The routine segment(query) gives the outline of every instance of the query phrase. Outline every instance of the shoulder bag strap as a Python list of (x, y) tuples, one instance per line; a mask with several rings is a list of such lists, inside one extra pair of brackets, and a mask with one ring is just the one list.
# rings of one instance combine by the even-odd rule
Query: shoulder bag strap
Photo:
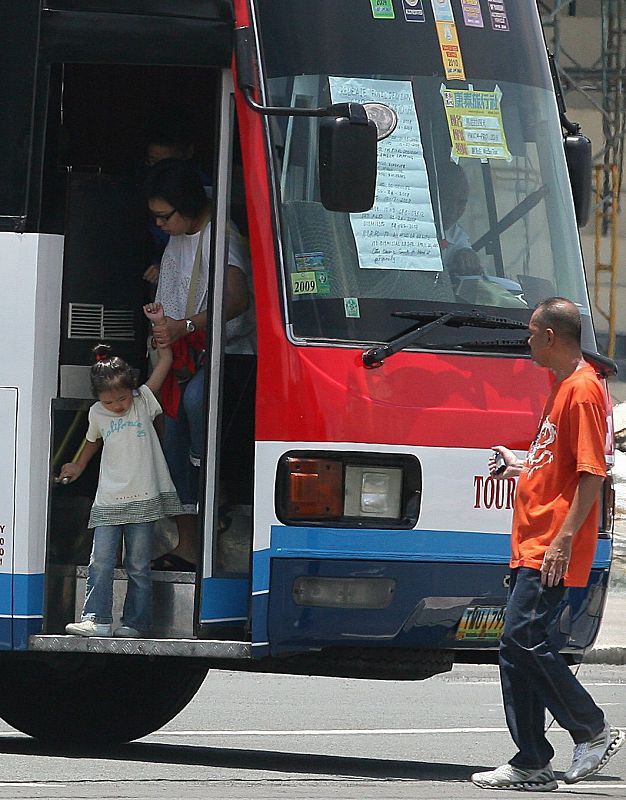
[(209, 222), (209, 217), (200, 228), (200, 235), (195, 255), (190, 281), (186, 310), (186, 318), (189, 318), (196, 313), (195, 304), (200, 268), (202, 259), (203, 241), (205, 231)]

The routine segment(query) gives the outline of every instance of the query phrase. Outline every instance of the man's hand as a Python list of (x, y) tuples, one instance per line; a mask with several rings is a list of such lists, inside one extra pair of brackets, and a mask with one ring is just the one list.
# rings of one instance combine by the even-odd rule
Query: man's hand
[(160, 269), (160, 265), (156, 264), (151, 264), (145, 271), (142, 275), (143, 279), (152, 284), (156, 285), (159, 281)]
[(542, 585), (553, 587), (558, 585), (565, 575), (571, 558), (572, 537), (566, 537), (559, 535), (554, 540), (545, 552), (543, 562), (541, 569), (541, 579)]
[[(489, 459), (488, 464), (488, 468), (490, 476), (495, 479), (505, 479), (519, 476), (523, 467), (523, 462), (519, 460), (513, 452), (504, 446), (498, 445), (491, 449), (495, 452)], [(498, 466), (496, 463), (496, 454), (501, 455), (507, 467), (501, 472), (497, 472)]]

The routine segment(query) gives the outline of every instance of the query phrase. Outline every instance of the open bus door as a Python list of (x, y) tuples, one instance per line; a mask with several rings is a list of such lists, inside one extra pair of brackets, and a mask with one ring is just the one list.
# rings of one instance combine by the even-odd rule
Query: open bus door
[[(147, 211), (133, 167), (142, 156), (144, 125), (150, 111), (165, 112), (172, 99), (195, 110), (197, 155), (212, 178), (219, 224), (226, 224), (234, 130), (230, 71), (233, 21), (229, 2), (152, 3), (148, 12), (144, 2), (50, 2), (44, 10), (36, 0), (22, 4), (0, 3), (6, 24), (2, 32), (8, 72), (13, 76), (28, 74), (27, 85), (5, 84), (9, 151), (15, 154), (14, 137), (29, 148), (29, 158), (14, 157), (3, 162), (0, 204), (0, 263), (11, 272), (2, 283), (14, 301), (5, 315), (6, 341), (16, 342), (3, 366), (0, 396), (3, 476), (0, 528), (0, 642), (3, 676), (11, 690), (3, 693), (0, 716), (23, 731), (42, 738), (119, 741), (144, 735), (168, 721), (192, 698), (207, 672), (209, 655), (222, 655), (222, 643), (202, 648), (200, 637), (214, 636), (214, 623), (236, 616), (241, 639), (247, 613), (247, 570), (228, 561), (213, 538), (219, 482), (220, 383), (223, 379), (221, 329), (223, 279), (218, 277), (209, 289), (214, 317), (209, 341), (210, 380), (206, 387), (208, 438), (199, 510), (206, 527), (201, 536), (203, 557), (196, 572), (155, 574), (157, 639), (127, 643), (64, 636), (64, 627), (80, 610), (89, 550), (87, 518), (97, 478), (95, 461), (76, 484), (67, 487), (53, 483), (54, 474), (80, 449), (90, 402), (89, 381), (90, 351), (99, 340), (109, 340), (145, 381), (147, 325), (140, 306), (150, 299), (142, 278), (142, 244), (147, 228)], [(213, 237), (211, 263), (224, 263), (226, 235)], [(119, 570), (113, 594), (123, 594), (125, 575)], [(240, 530), (248, 509), (241, 509), (234, 530)], [(20, 541), (19, 553), (10, 550), (12, 536)], [(126, 715), (129, 706), (141, 707), (141, 715)], [(15, 497), (27, 498), (15, 516)], [(245, 234), (245, 221), (238, 217), (237, 228)], [(16, 639), (16, 621), (24, 628)]]

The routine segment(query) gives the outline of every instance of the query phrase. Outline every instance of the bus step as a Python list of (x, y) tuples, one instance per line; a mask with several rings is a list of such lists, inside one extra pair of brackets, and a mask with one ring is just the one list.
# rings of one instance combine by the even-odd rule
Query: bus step
[(167, 639), (147, 638), (133, 639), (86, 637), (50, 634), (51, 635), (34, 635), (29, 638), (29, 650), (34, 651), (61, 652), (74, 652), (108, 654), (163, 656), (198, 657), (217, 659), (251, 659), (251, 642), (191, 639)]
[[(153, 622), (150, 632), (155, 639), (193, 639), (194, 592), (196, 576), (194, 572), (160, 571), (152, 571), (153, 591)], [(113, 591), (113, 628), (119, 627), (127, 586), (127, 578), (125, 569), (115, 569)], [(75, 619), (79, 621), (84, 601), (88, 566), (77, 566), (75, 577)]]

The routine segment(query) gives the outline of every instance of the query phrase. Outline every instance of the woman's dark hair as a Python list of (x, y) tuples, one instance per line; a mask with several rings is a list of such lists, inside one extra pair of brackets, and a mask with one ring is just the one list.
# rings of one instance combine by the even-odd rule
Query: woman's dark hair
[(147, 201), (157, 198), (164, 200), (183, 216), (189, 218), (199, 217), (208, 207), (209, 202), (196, 167), (187, 160), (171, 159), (165, 159), (152, 166), (144, 185), (144, 195)]
[(98, 398), (102, 392), (114, 390), (120, 388), (132, 390), (136, 388), (136, 380), (134, 370), (120, 357), (111, 355), (111, 347), (105, 344), (99, 344), (93, 350), (95, 361), (91, 369), (90, 377), (92, 393), (94, 397)]

